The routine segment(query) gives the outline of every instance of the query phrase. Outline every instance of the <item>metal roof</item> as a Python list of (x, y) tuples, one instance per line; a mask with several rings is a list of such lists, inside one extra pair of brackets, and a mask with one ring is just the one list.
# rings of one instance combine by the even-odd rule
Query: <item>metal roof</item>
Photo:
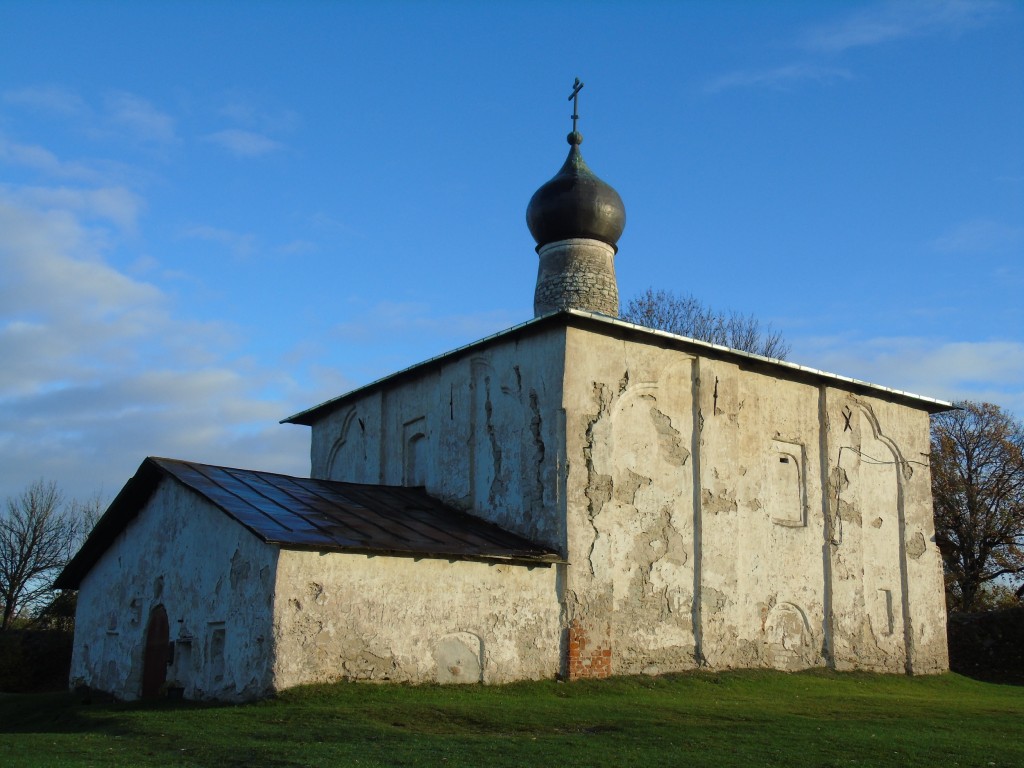
[(931, 413), (955, 409), (949, 402), (848, 377), (778, 359), (772, 358), (639, 325), (598, 313), (567, 308), (540, 316), (403, 369), (288, 417), (280, 422), (311, 426), (314, 422), (351, 398), (444, 364), (471, 352), (477, 351), (501, 340), (512, 339), (538, 332), (550, 326), (575, 327), (606, 334), (622, 334), (642, 343), (656, 342), (693, 354), (728, 360), (742, 366), (760, 369), (787, 378), (805, 380), (832, 386), (852, 392), (894, 400)]
[(545, 564), (563, 562), (558, 553), (445, 504), (427, 494), (424, 489), (327, 481), (161, 458), (148, 457), (119, 494), (55, 584), (61, 588), (75, 588), (116, 537), (141, 510), (161, 480), (169, 476), (214, 505), (265, 542), (284, 548), (406, 556)]

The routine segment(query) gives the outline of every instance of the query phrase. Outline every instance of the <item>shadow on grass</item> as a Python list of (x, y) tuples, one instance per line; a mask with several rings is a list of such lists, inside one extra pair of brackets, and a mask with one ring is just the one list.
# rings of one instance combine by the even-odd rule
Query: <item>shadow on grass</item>
[(54, 693), (16, 694), (0, 693), (0, 733), (104, 733), (115, 736), (133, 733), (137, 729), (129, 725), (133, 713), (151, 711), (191, 710), (209, 708), (216, 705), (203, 703), (160, 700), (149, 702), (120, 702), (105, 694), (60, 692)]
[(1024, 675), (1010, 671), (986, 669), (982, 668), (975, 669), (962, 667), (960, 668), (951, 668), (951, 671), (968, 678), (981, 682), (998, 685), (1024, 687)]
[(950, 667), (952, 671), (979, 681), (1004, 685), (1024, 686), (1024, 606), (969, 614), (951, 613), (947, 624)]
[(353, 683), (308, 686), (290, 690), (273, 699), (245, 705), (170, 701), (123, 703), (94, 699), (90, 704), (69, 693), (0, 696), (0, 762), (12, 768), (195, 765), (247, 768), (322, 765), (391, 765), (508, 766), (569, 764), (611, 768), (625, 765), (742, 768), (757, 766), (836, 768), (854, 763), (889, 768), (932, 768), (936, 765), (992, 765), (1001, 768), (1024, 765), (1024, 745), (1016, 734), (1024, 709), (1021, 689), (987, 686), (954, 674), (920, 678), (814, 670), (793, 674), (751, 670), (621, 678), (565, 684), (545, 681), (497, 686), (383, 686)]

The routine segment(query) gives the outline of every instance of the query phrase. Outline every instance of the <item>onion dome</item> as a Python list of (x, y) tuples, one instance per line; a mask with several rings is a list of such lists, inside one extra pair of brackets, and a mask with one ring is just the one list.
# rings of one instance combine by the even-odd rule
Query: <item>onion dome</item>
[(601, 241), (614, 248), (625, 227), (625, 208), (618, 193), (594, 174), (585, 163), (579, 148), (583, 137), (575, 130), (566, 137), (571, 148), (564, 164), (557, 174), (535, 192), (527, 207), (527, 223), (531, 233), (539, 247), (554, 242), (574, 238), (585, 238)]

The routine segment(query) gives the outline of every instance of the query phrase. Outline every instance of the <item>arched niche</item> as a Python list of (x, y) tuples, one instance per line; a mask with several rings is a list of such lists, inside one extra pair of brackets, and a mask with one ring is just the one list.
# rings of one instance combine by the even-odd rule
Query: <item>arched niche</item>
[(433, 648), (433, 655), (436, 663), (435, 682), (446, 684), (455, 683), (478, 683), (483, 681), (484, 660), (483, 653), (484, 646), (482, 638), (475, 634), (463, 631), (447, 634), (436, 641)]
[(765, 620), (763, 641), (766, 660), (773, 668), (789, 671), (804, 669), (814, 666), (816, 658), (815, 641), (804, 611), (796, 604), (789, 602), (779, 602), (772, 608)]
[(332, 445), (328, 456), (327, 469), (327, 477), (331, 479), (354, 482), (368, 482), (372, 479), (363, 476), (367, 462), (367, 451), (364, 422), (357, 416), (357, 412), (354, 408), (345, 413), (339, 435)]

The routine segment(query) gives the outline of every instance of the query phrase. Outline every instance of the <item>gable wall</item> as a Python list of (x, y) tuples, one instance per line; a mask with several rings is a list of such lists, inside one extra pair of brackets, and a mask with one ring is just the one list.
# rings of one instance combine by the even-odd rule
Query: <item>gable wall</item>
[(456, 357), (416, 375), (351, 398), (312, 426), (312, 477), (342, 481), (415, 486), (423, 484), (431, 495), (537, 542), (563, 551), (565, 546), (563, 467), (564, 422), (561, 407), (564, 329), (556, 328), (517, 339), (502, 340), (468, 355)]
[(928, 414), (879, 399), (741, 369), (735, 364), (570, 328), (567, 344), (565, 385), (568, 543), (567, 613), (571, 650), (570, 674), (578, 676), (679, 670), (705, 662), (713, 667), (765, 666), (792, 669), (831, 664), (840, 668), (927, 672), (946, 669), (941, 569), (932, 524), (927, 454)]
[(304, 683), (351, 679), (386, 680), (412, 682), (476, 682), (495, 683), (552, 677), (559, 672), (561, 631), (556, 566), (527, 567), (518, 565), (283, 550), (280, 556), (274, 626), (277, 653), (274, 684), (278, 689)]
[(175, 642), (175, 662), (167, 671), (168, 685), (181, 685), (187, 698), (248, 699), (270, 691), (271, 607), (276, 551), (206, 501), (169, 478), (164, 478), (137, 517), (131, 521), (82, 581), (79, 591), (71, 679), (72, 686), (85, 685), (131, 700), (140, 697), (147, 626), (152, 609), (162, 604), (168, 616), (169, 639)]

